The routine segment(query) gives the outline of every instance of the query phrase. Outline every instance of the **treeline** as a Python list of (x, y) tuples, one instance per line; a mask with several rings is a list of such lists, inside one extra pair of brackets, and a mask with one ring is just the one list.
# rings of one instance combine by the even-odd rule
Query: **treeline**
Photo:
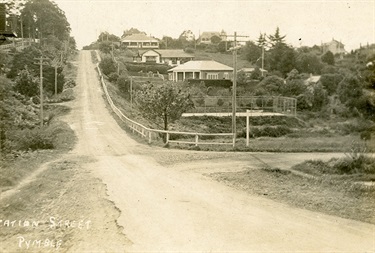
[[(58, 102), (69, 99), (65, 97), (54, 97), (55, 93), (61, 94), (64, 88), (70, 81), (64, 77), (65, 69), (69, 69), (68, 59), (76, 50), (75, 40), (70, 36), (70, 26), (62, 10), (54, 3), (48, 0), (28, 0), (26, 1), (12, 2), (7, 4), (7, 12), (15, 17), (22, 29), (24, 38), (38, 39), (31, 45), (20, 51), (15, 48), (10, 52), (0, 52), (0, 147), (2, 152), (8, 153), (18, 149), (26, 150), (51, 147), (52, 135), (47, 135), (48, 131), (41, 130), (39, 127), (41, 119), (39, 118), (40, 104), (40, 67), (38, 58), (43, 57), (43, 99)], [(53, 115), (47, 116), (44, 120), (47, 124)], [(23, 34), (17, 30), (18, 35)]]
[[(257, 41), (250, 41), (241, 50), (241, 55), (256, 67), (255, 71), (249, 76), (239, 72), (239, 85), (246, 86), (256, 79), (261, 81), (251, 89), (257, 95), (277, 95), (297, 97), (299, 110), (318, 112), (321, 117), (336, 115), (344, 117), (364, 117), (370, 119), (375, 119), (375, 55), (374, 50), (369, 50), (369, 47), (356, 50), (348, 54), (334, 55), (329, 51), (323, 53), (319, 46), (294, 48), (285, 42), (285, 36), (280, 35), (278, 27), (274, 35), (267, 36), (261, 33)], [(262, 76), (260, 69), (263, 60), (263, 66), (268, 72)], [(311, 79), (314, 75), (317, 80)]]

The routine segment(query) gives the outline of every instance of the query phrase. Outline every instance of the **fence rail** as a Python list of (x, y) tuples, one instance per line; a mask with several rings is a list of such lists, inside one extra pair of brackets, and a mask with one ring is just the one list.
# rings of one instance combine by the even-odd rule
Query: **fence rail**
[[(231, 142), (202, 142), (199, 137), (209, 136), (214, 137), (233, 137), (233, 133), (200, 133), (186, 132), (172, 131), (153, 129), (146, 127), (139, 123), (129, 118), (123, 114), (119, 108), (115, 106), (111, 97), (109, 94), (106, 84), (98, 63), (96, 66), (98, 71), (101, 83), (107, 100), (114, 113), (130, 128), (133, 133), (136, 133), (142, 137), (148, 139), (148, 143), (152, 143), (153, 140), (160, 139), (159, 134), (165, 134), (166, 144), (170, 143), (191, 144), (196, 146), (203, 145), (234, 145), (233, 138), (231, 138)], [(175, 134), (183, 136), (194, 136), (194, 141), (178, 140), (171, 140), (171, 134)], [(95, 51), (99, 62), (101, 61), (101, 58), (98, 52), (99, 51)]]
[[(294, 98), (278, 96), (237, 96), (236, 103), (236, 112), (246, 112), (247, 110), (256, 111), (269, 112), (274, 113), (278, 113), (291, 116), (296, 116), (297, 100)], [(204, 97), (191, 97), (196, 107), (188, 111), (188, 113), (223, 113), (232, 112), (232, 96), (206, 96)]]
[(21, 50), (29, 46), (33, 43), (38, 43), (33, 41), (35, 40), (29, 39), (23, 39), (23, 42), (22, 40), (18, 40), (11, 43), (10, 44), (0, 45), (0, 50), (7, 51), (8, 51), (14, 48), (18, 50)]

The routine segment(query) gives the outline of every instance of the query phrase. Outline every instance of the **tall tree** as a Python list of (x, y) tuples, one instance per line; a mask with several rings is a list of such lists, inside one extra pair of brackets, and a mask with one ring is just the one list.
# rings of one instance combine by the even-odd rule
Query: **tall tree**
[(267, 39), (266, 34), (264, 34), (260, 33), (260, 34), (257, 41), (256, 42), (258, 46), (258, 47), (262, 48), (260, 47), (266, 47), (267, 45)]
[(124, 30), (122, 35), (121, 38), (123, 38), (127, 36), (129, 36), (133, 34), (138, 34), (143, 33), (141, 34), (146, 34), (146, 33), (141, 31), (136, 28), (132, 28), (134, 27), (131, 28), (127, 30)]
[(188, 92), (182, 90), (181, 84), (167, 81), (160, 84), (145, 84), (136, 94), (135, 99), (142, 113), (148, 118), (154, 120), (158, 119), (162, 121), (164, 126), (164, 130), (168, 130), (168, 124), (180, 118), (182, 114), (194, 106), (192, 101)]
[(260, 61), (262, 54), (262, 49), (252, 41), (248, 41), (245, 46), (241, 49), (241, 53), (246, 59), (247, 60), (253, 64), (255, 64)]
[(297, 70), (301, 73), (307, 73), (320, 74), (323, 67), (322, 63), (321, 63), (319, 58), (315, 54), (302, 52), (297, 55), (296, 60), (296, 66)]
[(279, 44), (285, 44), (285, 40), (284, 40), (286, 36), (287, 35), (282, 36), (280, 35), (280, 31), (279, 27), (277, 27), (274, 35), (270, 35), (268, 36), (269, 42), (271, 45), (271, 47), (273, 47)]
[(270, 70), (273, 71), (280, 71), (284, 76), (288, 73), (293, 69), (295, 68), (295, 54), (294, 49), (290, 47), (283, 43), (279, 43), (272, 47), (269, 51), (269, 58)]
[(327, 51), (326, 53), (322, 55), (321, 60), (329, 65), (334, 65), (335, 63), (335, 61), (333, 53), (331, 51)]
[(23, 21), (24, 27), (24, 34), (33, 38), (37, 38), (41, 39), (49, 35), (53, 35), (62, 41), (69, 39), (69, 34), (71, 30), (70, 25), (67, 20), (64, 12), (54, 3), (48, 0), (28, 0), (25, 5), (21, 12), (21, 16)]
[(277, 71), (281, 72), (284, 76), (288, 73), (295, 68), (295, 53), (293, 48), (288, 46), (285, 42), (285, 35), (281, 37), (279, 27), (277, 27), (274, 35), (268, 35), (269, 43), (271, 46), (268, 52), (269, 56), (269, 66), (271, 71)]

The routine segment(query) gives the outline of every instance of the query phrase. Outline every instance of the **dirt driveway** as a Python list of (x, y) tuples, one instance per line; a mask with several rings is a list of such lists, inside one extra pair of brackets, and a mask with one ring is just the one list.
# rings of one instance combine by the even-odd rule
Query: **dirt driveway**
[[(100, 240), (101, 233), (106, 239), (105, 246), (96, 244), (95, 252), (113, 252), (113, 248), (108, 251), (108, 245), (122, 245), (115, 251), (122, 252), (300, 252), (339, 252), (375, 252), (375, 226), (368, 224), (290, 207), (264, 198), (252, 196), (219, 183), (203, 175), (210, 172), (242, 170), (249, 167), (257, 168), (266, 164), (286, 167), (309, 158), (330, 158), (333, 154), (286, 154), (256, 153), (252, 154), (230, 153), (215, 153), (191, 151), (170, 150), (147, 146), (134, 141), (119, 127), (106, 108), (97, 75), (91, 60), (90, 51), (81, 51), (78, 75), (77, 98), (73, 105), (73, 113), (64, 118), (76, 132), (79, 140), (76, 148), (68, 156), (85, 157), (91, 162), (81, 165), (105, 184), (108, 198), (119, 212), (116, 224), (129, 241), (118, 243), (119, 236), (107, 237), (109, 231), (96, 229), (94, 240)], [(78, 248), (72, 243), (71, 247), (65, 251), (76, 252), (94, 252), (93, 248)], [(100, 194), (87, 188), (87, 196)], [(107, 205), (100, 205), (96, 208), (112, 208)], [(89, 207), (95, 211), (95, 204)]]

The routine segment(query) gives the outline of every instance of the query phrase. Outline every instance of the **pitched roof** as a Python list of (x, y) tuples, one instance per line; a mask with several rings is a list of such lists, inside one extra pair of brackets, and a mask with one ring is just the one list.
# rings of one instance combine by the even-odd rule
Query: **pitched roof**
[(199, 36), (202, 38), (210, 38), (214, 36), (216, 36), (220, 37), (220, 32), (204, 32)]
[(333, 43), (340, 45), (342, 47), (346, 46), (340, 41), (338, 41), (334, 39), (332, 39), (332, 41), (324, 43), (322, 44), (325, 46), (327, 46)]
[(169, 70), (167, 71), (176, 71), (174, 70), (183, 71), (233, 71), (233, 68), (215, 61), (190, 61)]
[(127, 36), (122, 39), (122, 41), (158, 41), (155, 38), (151, 37), (148, 36), (142, 33), (138, 34), (134, 34)]

